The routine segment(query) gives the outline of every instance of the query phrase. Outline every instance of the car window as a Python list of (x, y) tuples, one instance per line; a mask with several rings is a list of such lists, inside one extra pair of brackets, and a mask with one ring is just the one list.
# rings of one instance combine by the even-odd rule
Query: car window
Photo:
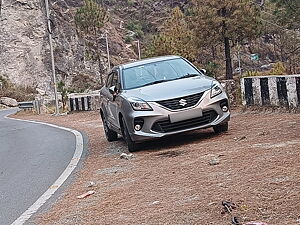
[(105, 86), (108, 88), (110, 87), (112, 81), (113, 75), (112, 71), (108, 76), (106, 82)]
[(110, 88), (114, 86), (118, 89), (120, 89), (120, 85), (118, 71), (115, 71), (111, 72), (108, 76), (108, 77), (106, 85), (107, 88)]
[(117, 87), (118, 85), (118, 75), (117, 71), (114, 71), (113, 74), (112, 81), (110, 87), (115, 86)]
[(166, 60), (142, 65), (125, 69), (123, 71), (123, 81), (124, 89), (131, 89), (140, 87), (144, 86), (148, 84), (154, 83), (157, 81), (167, 81), (177, 79), (184, 76), (188, 74), (196, 74), (201, 75), (196, 69), (183, 59), (179, 58), (178, 59)]

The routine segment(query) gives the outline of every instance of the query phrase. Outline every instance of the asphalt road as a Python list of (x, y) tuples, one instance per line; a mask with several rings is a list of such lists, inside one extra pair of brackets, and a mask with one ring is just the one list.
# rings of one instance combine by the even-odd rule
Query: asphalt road
[(0, 225), (9, 225), (25, 211), (51, 186), (65, 169), (72, 158), (75, 148), (75, 137), (72, 133), (62, 130), (44, 125), (12, 120), (4, 118), (8, 114), (12, 113), (17, 110), (10, 110), (0, 111)]

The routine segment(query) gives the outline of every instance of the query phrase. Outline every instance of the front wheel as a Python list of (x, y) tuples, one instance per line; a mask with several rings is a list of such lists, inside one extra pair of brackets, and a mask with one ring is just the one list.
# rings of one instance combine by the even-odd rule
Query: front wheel
[(125, 141), (127, 145), (128, 149), (129, 152), (133, 152), (137, 150), (137, 143), (133, 141), (132, 140), (131, 138), (126, 124), (124, 118), (122, 118), (122, 132), (123, 138)]
[(106, 116), (102, 114), (101, 116), (103, 123), (103, 125), (105, 133), (106, 138), (109, 142), (116, 141), (118, 139), (118, 135), (117, 132), (114, 131), (109, 128), (106, 117), (104, 117)]
[(215, 133), (217, 134), (222, 133), (228, 131), (228, 122), (222, 124), (220, 124), (213, 127)]

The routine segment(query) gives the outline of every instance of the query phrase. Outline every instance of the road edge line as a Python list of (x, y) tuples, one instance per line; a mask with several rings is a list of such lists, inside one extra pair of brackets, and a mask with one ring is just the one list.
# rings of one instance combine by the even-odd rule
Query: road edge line
[(75, 151), (73, 156), (70, 162), (66, 168), (55, 182), (49, 187), (47, 191), (42, 194), (35, 202), (35, 203), (28, 208), (25, 212), (14, 221), (11, 225), (20, 225), (24, 224), (27, 220), (31, 218), (31, 216), (39, 210), (41, 206), (43, 206), (50, 198), (63, 184), (68, 178), (77, 166), (82, 156), (84, 143), (83, 142), (83, 138), (82, 134), (78, 131), (73, 129), (63, 127), (56, 125), (43, 122), (34, 121), (11, 118), (7, 116), (3, 117), (7, 119), (13, 120), (32, 123), (44, 125), (59, 129), (60, 129), (71, 132), (75, 135), (76, 143)]

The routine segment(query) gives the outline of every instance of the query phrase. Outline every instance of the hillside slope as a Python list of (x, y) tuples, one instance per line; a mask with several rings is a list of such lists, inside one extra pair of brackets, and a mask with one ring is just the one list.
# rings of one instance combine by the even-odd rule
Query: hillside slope
[[(52, 78), (51, 73), (50, 56), (46, 23), (44, 1), (34, 0), (7, 0), (2, 3), (2, 12), (0, 18), (0, 75), (10, 79), (13, 83), (38, 87), (46, 91), (50, 91)], [(53, 35), (54, 43), (54, 50), (56, 66), (56, 71), (58, 75), (58, 80), (63, 80), (70, 86), (73, 82), (81, 77), (88, 77), (88, 80), (96, 86), (99, 86), (100, 74), (104, 74), (108, 68), (105, 38), (101, 38), (100, 53), (101, 56), (100, 63), (92, 60), (87, 56), (87, 46), (88, 40), (78, 35), (74, 20), (74, 16), (78, 8), (82, 6), (83, 1), (71, 0), (50, 0), (51, 16), (54, 26), (54, 31)], [(104, 33), (106, 29), (109, 33), (110, 53), (112, 57), (111, 63), (114, 65), (136, 59), (137, 56), (133, 38), (129, 43), (125, 43), (126, 38), (130, 32), (126, 29), (129, 21), (137, 21), (142, 24), (142, 29), (146, 32), (155, 32), (157, 25), (161, 24), (161, 20), (169, 11), (169, 7), (180, 4), (173, 1), (144, 1), (108, 1), (102, 1), (104, 7), (109, 10), (109, 20), (102, 32)]]

